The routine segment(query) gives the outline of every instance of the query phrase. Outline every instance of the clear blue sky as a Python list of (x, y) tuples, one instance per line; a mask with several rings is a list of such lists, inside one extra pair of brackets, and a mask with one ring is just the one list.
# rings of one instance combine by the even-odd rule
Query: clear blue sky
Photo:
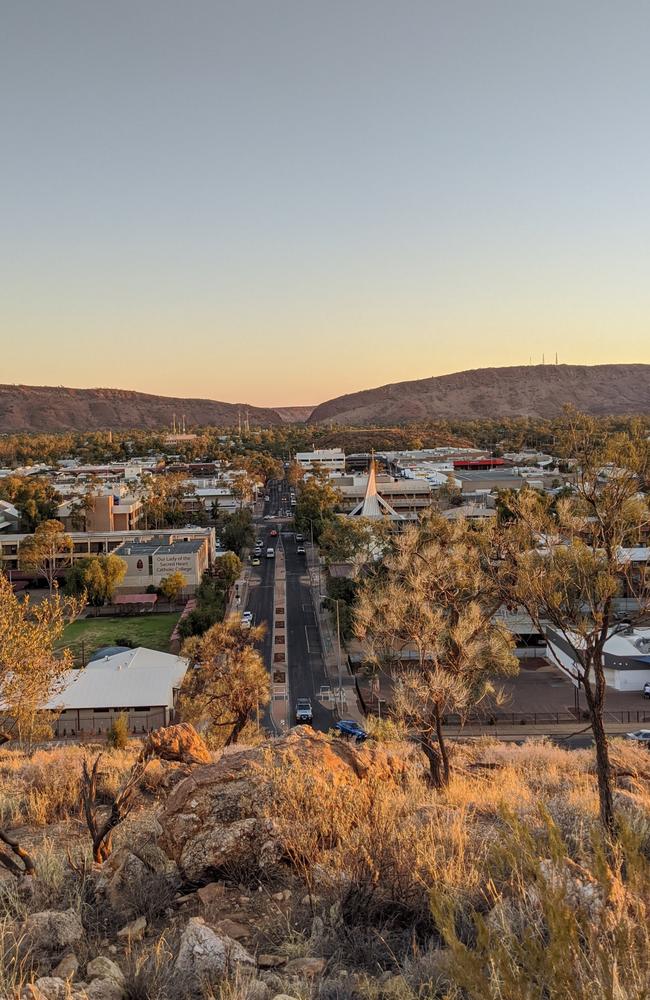
[(650, 361), (650, 4), (638, 2), (488, 0), (436, 2), (238, 0), (4, 0), (0, 33), (0, 120), (2, 140), (0, 321), (4, 335), (0, 382), (112, 386), (260, 403), (313, 403), (357, 388), (485, 365), (516, 364), (558, 355), (566, 362)]

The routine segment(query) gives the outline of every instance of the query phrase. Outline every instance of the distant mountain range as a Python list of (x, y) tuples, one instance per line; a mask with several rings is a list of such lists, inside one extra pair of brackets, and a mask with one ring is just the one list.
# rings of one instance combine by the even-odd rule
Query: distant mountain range
[(316, 406), (260, 407), (202, 399), (168, 397), (116, 389), (84, 389), (14, 385), (0, 385), (0, 432), (123, 429), (139, 428), (157, 430), (171, 427), (174, 415), (178, 421), (184, 416), (188, 428), (210, 425), (235, 427), (248, 416), (249, 425), (268, 427), (290, 422), (334, 423), (353, 426), (375, 425), (394, 426), (424, 419), (465, 419), (526, 416), (550, 418), (558, 415), (567, 402), (592, 415), (650, 414), (650, 364), (611, 365), (546, 365), (479, 369), (419, 380), (401, 382), (338, 397)]
[(405, 381), (338, 397), (317, 406), (311, 414), (311, 423), (337, 423), (345, 425), (392, 425), (428, 419), (466, 419), (521, 416), (551, 418), (559, 415), (564, 404), (571, 403), (582, 411), (593, 415), (650, 414), (650, 364), (610, 364), (593, 366), (571, 365), (543, 365), (478, 369), (413, 381)]
[(171, 429), (174, 415), (178, 424), (184, 414), (187, 428), (207, 425), (236, 426), (240, 415), (243, 423), (247, 414), (250, 425), (263, 426), (279, 425), (284, 421), (276, 409), (202, 399), (168, 397), (116, 389), (81, 389), (61, 387), (40, 387), (17, 385), (0, 385), (0, 431), (55, 431), (117, 429)]

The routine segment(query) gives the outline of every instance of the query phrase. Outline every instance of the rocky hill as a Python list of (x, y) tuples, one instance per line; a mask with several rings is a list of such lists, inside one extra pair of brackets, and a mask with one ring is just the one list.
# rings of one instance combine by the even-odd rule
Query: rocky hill
[(315, 405), (307, 405), (303, 406), (297, 405), (296, 406), (276, 407), (276, 411), (285, 423), (290, 423), (308, 422)]
[(636, 364), (590, 365), (542, 365), (478, 369), (413, 381), (401, 382), (338, 397), (316, 407), (311, 416), (311, 422), (334, 422), (346, 425), (380, 424), (390, 425), (428, 419), (466, 419), (520, 416), (550, 418), (557, 416), (565, 404), (571, 403), (584, 412), (596, 415), (650, 413), (650, 365)]
[(205, 399), (167, 397), (125, 390), (100, 388), (84, 389), (61, 387), (13, 385), (0, 385), (0, 432), (29, 431), (48, 432), (79, 430), (126, 429), (143, 429), (156, 430), (171, 427), (174, 414), (178, 420), (184, 414), (188, 429), (199, 425), (234, 426), (238, 423), (238, 415), (247, 413), (251, 425), (271, 426), (281, 424), (282, 418), (275, 409), (254, 407), (246, 404), (235, 404)]

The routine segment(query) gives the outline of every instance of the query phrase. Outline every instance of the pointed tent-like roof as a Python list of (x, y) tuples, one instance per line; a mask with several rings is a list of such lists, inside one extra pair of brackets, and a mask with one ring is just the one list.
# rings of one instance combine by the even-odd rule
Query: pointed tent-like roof
[(369, 469), (368, 481), (364, 498), (351, 512), (349, 516), (358, 516), (377, 519), (377, 518), (388, 517), (402, 520), (401, 516), (380, 496), (377, 490), (376, 475), (376, 469), (374, 457), (372, 456)]

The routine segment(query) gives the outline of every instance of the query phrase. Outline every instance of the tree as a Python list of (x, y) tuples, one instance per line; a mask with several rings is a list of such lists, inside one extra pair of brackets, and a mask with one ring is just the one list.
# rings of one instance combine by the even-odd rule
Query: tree
[(181, 690), (179, 709), (183, 720), (227, 731), (225, 745), (235, 744), (244, 727), (258, 716), (260, 709), (270, 702), (270, 679), (260, 654), (254, 647), (263, 638), (265, 626), (246, 629), (234, 618), (226, 622), (215, 624), (200, 638), (188, 639), (183, 648), (183, 654), (190, 657), (196, 666), (186, 673)]
[(254, 538), (254, 533), (252, 515), (250, 509), (243, 509), (229, 514), (223, 514), (220, 520), (220, 537), (223, 548), (239, 555), (243, 548), (250, 546)]
[(125, 560), (113, 553), (106, 556), (91, 556), (78, 561), (70, 567), (66, 574), (65, 590), (69, 594), (80, 596), (85, 594), (88, 603), (95, 607), (99, 607), (112, 600), (115, 591), (125, 577), (128, 567)]
[(25, 537), (20, 544), (19, 551), (19, 560), (21, 568), (45, 578), (51, 594), (59, 570), (69, 565), (72, 559), (73, 543), (69, 535), (65, 532), (63, 524), (57, 520), (47, 520), (38, 525), (33, 534)]
[[(571, 671), (574, 683), (584, 691), (595, 748), (601, 822), (610, 841), (616, 833), (609, 751), (604, 726), (606, 692), (605, 645), (611, 637), (646, 619), (650, 610), (650, 575), (646, 567), (640, 571), (626, 555), (626, 546), (637, 545), (650, 526), (648, 503), (639, 490), (648, 477), (650, 453), (645, 433), (631, 427), (627, 434), (605, 435), (597, 421), (569, 410), (566, 415), (560, 444), (563, 452), (577, 461), (573, 492), (551, 504), (532, 491), (524, 491), (508, 501), (512, 516), (502, 537), (503, 556), (513, 569), (504, 596), (511, 604), (523, 607), (542, 634), (550, 628), (569, 650), (576, 665)], [(623, 588), (629, 600), (624, 622), (617, 614), (616, 598)], [(629, 611), (631, 598), (637, 609)]]
[(21, 519), (27, 531), (33, 531), (41, 522), (55, 517), (62, 498), (49, 481), (39, 476), (9, 476), (0, 480), (0, 498), (13, 504), (21, 515)]
[(18, 599), (5, 575), (0, 572), (0, 701), (3, 705), (6, 730), (0, 737), (0, 743), (16, 738), (21, 742), (29, 742), (38, 735), (51, 732), (48, 713), (43, 712), (43, 706), (61, 690), (65, 675), (72, 666), (72, 658), (69, 650), (55, 651), (55, 646), (62, 636), (65, 625), (81, 611), (81, 602), (73, 598), (62, 598), (59, 594), (32, 606), (28, 599)]
[(160, 590), (164, 597), (171, 603), (178, 601), (184, 590), (187, 585), (187, 579), (181, 571), (175, 571), (170, 574), (161, 580), (160, 586)]
[(295, 512), (295, 525), (300, 530), (310, 534), (313, 529), (314, 542), (318, 542), (327, 522), (332, 521), (341, 501), (340, 494), (327, 478), (314, 474), (303, 483), (298, 494)]
[(319, 546), (327, 564), (334, 562), (348, 562), (362, 564), (377, 560), (385, 554), (389, 546), (392, 531), (390, 522), (386, 519), (376, 520), (360, 517), (339, 516), (327, 521), (320, 535)]
[(218, 582), (223, 591), (228, 592), (240, 575), (242, 568), (242, 563), (239, 557), (233, 551), (227, 551), (217, 559), (214, 566), (213, 575), (215, 581)]
[[(432, 513), (396, 539), (394, 551), (386, 560), (385, 570), (369, 581), (359, 596), (356, 615), (356, 634), (368, 644), (371, 659), (378, 664), (387, 662), (393, 666), (396, 713), (407, 726), (428, 760), (431, 780), (438, 788), (449, 782), (450, 764), (443, 732), (443, 717), (450, 712), (465, 714), (493, 692), (492, 677), (516, 672), (517, 666), (511, 634), (494, 617), (501, 601), (498, 569), (494, 562), (496, 539), (493, 524), (476, 526), (463, 519), (452, 523)], [(403, 654), (417, 653), (413, 667)]]

